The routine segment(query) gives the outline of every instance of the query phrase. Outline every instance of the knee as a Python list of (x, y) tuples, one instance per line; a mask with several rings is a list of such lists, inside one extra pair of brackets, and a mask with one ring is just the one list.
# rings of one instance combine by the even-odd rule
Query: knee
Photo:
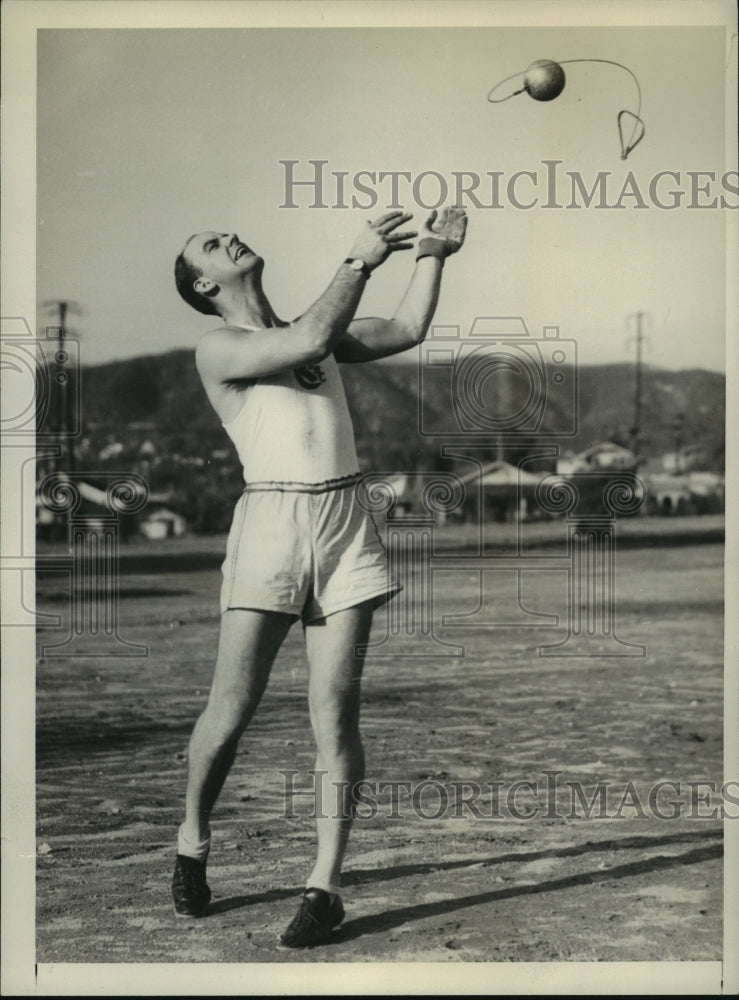
[(247, 724), (250, 716), (249, 707), (236, 700), (225, 698), (215, 698), (211, 697), (205, 709), (199, 718), (196, 732), (207, 734), (209, 740), (223, 747), (231, 746), (235, 747)]
[(335, 713), (325, 710), (314, 713), (313, 726), (314, 735), (318, 751), (325, 760), (361, 754), (362, 748), (357, 713)]

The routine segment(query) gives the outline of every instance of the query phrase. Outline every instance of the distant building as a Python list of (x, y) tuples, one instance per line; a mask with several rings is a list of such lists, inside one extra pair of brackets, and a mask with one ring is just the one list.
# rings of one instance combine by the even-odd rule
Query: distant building
[[(128, 514), (118, 517), (106, 491), (85, 481), (75, 478), (74, 489), (79, 495), (79, 501), (74, 508), (73, 514), (76, 519), (83, 519), (88, 528), (102, 530), (109, 526), (112, 518), (118, 521), (118, 537), (123, 540), (131, 536), (137, 529), (139, 514)], [(36, 498), (36, 525), (38, 537), (46, 542), (66, 536), (67, 524), (69, 515), (52, 513), (42, 504), (40, 496)]]
[(556, 472), (561, 475), (569, 475), (582, 472), (607, 470), (620, 471), (634, 471), (637, 466), (637, 459), (634, 453), (629, 449), (610, 441), (606, 441), (594, 445), (579, 454), (568, 453), (558, 458), (556, 465)]
[(501, 522), (505, 521), (526, 520), (538, 509), (531, 502), (541, 478), (550, 473), (546, 472), (529, 472), (499, 459), (484, 466), (481, 471), (475, 471), (465, 474), (457, 474), (467, 490), (462, 510), (465, 515), (479, 515), (481, 503), (486, 517), (490, 516), (494, 520)]
[[(171, 508), (173, 499), (170, 493), (149, 494), (146, 505), (141, 512), (133, 513), (120, 518), (119, 537), (124, 540), (138, 533), (151, 540), (183, 536), (187, 531), (187, 522), (185, 516)], [(74, 512), (75, 518), (83, 518), (87, 526), (101, 530), (110, 523), (111, 516), (115, 516), (107, 492), (87, 482), (76, 479), (75, 486), (80, 498)], [(49, 541), (66, 536), (67, 515), (56, 515), (46, 508), (37, 496), (36, 509), (36, 521), (38, 536), (41, 540)]]
[(723, 474), (703, 468), (708, 458), (706, 447), (697, 445), (652, 458), (640, 469), (640, 475), (647, 487), (647, 513), (664, 516), (721, 513), (725, 508), (725, 482)]
[(150, 440), (148, 439), (143, 441), (138, 450), (139, 455), (143, 458), (150, 458), (156, 455), (157, 450), (155, 444)]
[(643, 477), (647, 488), (647, 513), (662, 516), (684, 515), (690, 513), (691, 497), (687, 477), (662, 473), (652, 473), (646, 472)]
[(186, 534), (188, 525), (185, 516), (172, 508), (177, 506), (174, 496), (170, 492), (150, 493), (147, 505), (140, 517), (138, 527), (139, 533), (150, 540), (158, 540), (166, 538), (180, 537)]
[(704, 471), (710, 468), (711, 461), (708, 448), (701, 444), (697, 444), (684, 447), (674, 452), (664, 454), (661, 458), (662, 466), (665, 472), (676, 474), (698, 471)]
[(187, 530), (187, 523), (184, 516), (165, 507), (156, 507), (152, 510), (147, 510), (146, 516), (140, 520), (139, 532), (150, 541), (183, 536)]
[(691, 497), (691, 501), (694, 512), (699, 514), (710, 513), (719, 513), (725, 511), (725, 483), (724, 476), (717, 473), (705, 471), (693, 471), (688, 474), (688, 484)]
[(124, 449), (124, 445), (119, 442), (111, 442), (101, 449), (98, 454), (98, 458), (103, 461), (107, 461), (113, 458), (120, 456)]

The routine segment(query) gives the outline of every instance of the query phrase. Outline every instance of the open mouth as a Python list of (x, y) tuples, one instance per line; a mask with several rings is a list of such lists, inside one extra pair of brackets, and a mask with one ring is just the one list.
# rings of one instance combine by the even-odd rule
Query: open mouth
[(236, 262), (245, 254), (249, 252), (248, 247), (243, 244), (239, 244), (236, 249), (234, 256), (234, 261)]

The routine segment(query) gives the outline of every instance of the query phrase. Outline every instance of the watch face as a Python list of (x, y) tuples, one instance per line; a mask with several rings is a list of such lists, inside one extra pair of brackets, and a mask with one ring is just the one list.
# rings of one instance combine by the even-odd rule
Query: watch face
[(360, 259), (356, 258), (352, 260), (350, 267), (355, 270), (359, 271), (363, 269), (365, 263)]

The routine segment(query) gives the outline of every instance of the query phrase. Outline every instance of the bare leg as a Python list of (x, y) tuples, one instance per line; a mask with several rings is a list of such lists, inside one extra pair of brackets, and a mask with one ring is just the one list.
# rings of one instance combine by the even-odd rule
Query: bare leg
[(318, 848), (316, 863), (306, 885), (336, 892), (352, 820), (352, 785), (364, 777), (364, 754), (359, 731), (360, 692), (363, 659), (355, 656), (355, 645), (367, 643), (372, 617), (372, 606), (367, 603), (332, 615), (305, 628), (306, 644), (309, 666), (309, 701), (311, 720), (317, 748), (316, 767), (316, 783), (322, 793), (318, 801), (316, 825)]
[(187, 840), (193, 844), (207, 839), (210, 814), (234, 760), (239, 739), (254, 714), (267, 684), (272, 665), (281, 644), (295, 618), (285, 614), (233, 608), (223, 614), (215, 671), (207, 706), (197, 721), (189, 744), (189, 769), (186, 802), (186, 815), (182, 830)]

